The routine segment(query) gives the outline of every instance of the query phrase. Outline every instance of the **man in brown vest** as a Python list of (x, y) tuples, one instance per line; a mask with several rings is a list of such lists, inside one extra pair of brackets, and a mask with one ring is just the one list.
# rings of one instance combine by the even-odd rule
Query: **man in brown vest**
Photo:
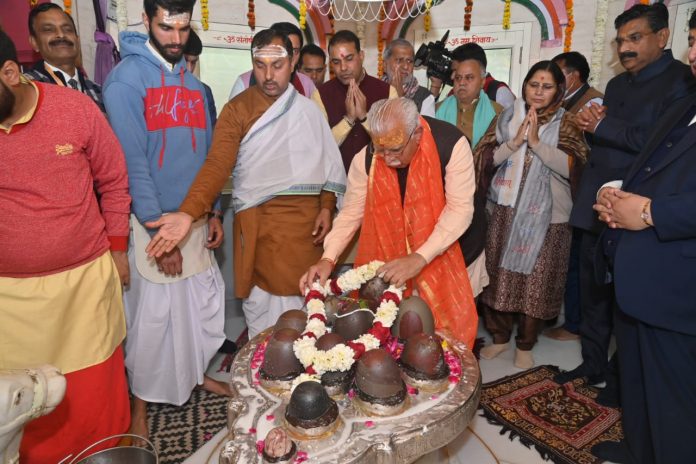
[(603, 102), (603, 94), (589, 85), (587, 81), (589, 76), (590, 68), (586, 59), (581, 53), (574, 51), (558, 54), (552, 61), (560, 67), (566, 79), (566, 94), (564, 98), (563, 107), (571, 113), (576, 114), (584, 107), (589, 105), (594, 102), (601, 106)]
[(377, 78), (368, 75), (363, 67), (364, 53), (361, 49), (358, 37), (350, 30), (341, 30), (336, 33), (329, 42), (329, 64), (335, 77), (319, 87), (312, 97), (326, 115), (333, 134), (341, 153), (346, 173), (354, 155), (369, 143), (370, 139), (365, 125), (367, 113), (374, 102), (383, 99), (397, 97), (397, 92), (393, 87)]

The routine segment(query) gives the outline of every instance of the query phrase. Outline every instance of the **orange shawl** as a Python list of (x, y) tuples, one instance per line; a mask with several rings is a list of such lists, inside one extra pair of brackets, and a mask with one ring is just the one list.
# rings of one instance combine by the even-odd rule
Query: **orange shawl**
[[(396, 170), (388, 167), (382, 157), (375, 156), (370, 168), (365, 210), (355, 263), (356, 267), (374, 260), (388, 262), (417, 250), (430, 236), (446, 203), (439, 156), (429, 125), (421, 118), (423, 133), (418, 150), (415, 154), (410, 165), (403, 208)], [(436, 328), (449, 333), (472, 349), (477, 331), (478, 319), (472, 292), (463, 256), (459, 244), (455, 241), (445, 252), (431, 261), (414, 280), (420, 297), (430, 306), (435, 318)], [(413, 291), (414, 282), (408, 281), (407, 295)]]

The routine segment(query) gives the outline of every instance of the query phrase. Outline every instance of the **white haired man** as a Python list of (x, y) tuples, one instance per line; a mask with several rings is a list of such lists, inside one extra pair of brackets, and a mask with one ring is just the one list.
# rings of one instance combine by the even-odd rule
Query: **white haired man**
[(316, 278), (324, 283), (334, 267), (336, 260), (350, 242), (357, 229), (361, 227), (355, 264), (360, 265), (375, 260), (386, 262), (379, 271), (384, 279), (398, 286), (405, 284), (420, 295), (433, 310), (438, 328), (446, 330), (471, 348), (476, 334), (477, 316), (470, 284), (459, 240), (470, 225), (474, 210), (473, 204), (475, 187), (473, 160), (469, 143), (459, 130), (447, 123), (433, 119), (420, 117), (415, 102), (403, 97), (375, 102), (368, 113), (371, 142), (355, 156), (351, 163), (344, 205), (334, 221), (334, 227), (325, 239), (323, 256), (300, 278), (300, 287), (304, 292)]

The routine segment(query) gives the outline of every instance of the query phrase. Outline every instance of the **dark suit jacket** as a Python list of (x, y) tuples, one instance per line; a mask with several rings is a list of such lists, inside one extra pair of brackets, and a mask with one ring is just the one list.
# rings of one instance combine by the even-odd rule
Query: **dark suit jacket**
[[(88, 79), (82, 70), (78, 68), (78, 76), (83, 93), (90, 97), (99, 107), (102, 112), (105, 113), (105, 109), (103, 103), (101, 88), (98, 84)], [(53, 77), (47, 71), (43, 60), (41, 60), (36, 63), (32, 69), (25, 72), (24, 75), (30, 79), (46, 83), (57, 84)], [(63, 85), (67, 85), (61, 73), (55, 73), (55, 76), (61, 81)]]
[[(696, 92), (678, 102), (658, 122), (647, 143), (624, 179), (624, 185), (630, 185), (629, 191), (652, 199), (651, 210), (654, 226), (640, 231), (623, 231), (617, 246), (614, 262), (614, 278), (616, 298), (621, 310), (641, 321), (662, 328), (696, 336), (696, 124), (691, 125), (683, 138), (659, 159), (648, 162), (651, 154), (663, 143), (667, 143), (666, 137), (687, 111), (693, 111), (696, 104)], [(644, 174), (649, 166), (649, 172), (640, 182), (633, 179), (642, 169)]]
[(669, 108), (672, 103), (686, 95), (693, 79), (688, 66), (674, 59), (670, 50), (665, 50), (661, 58), (647, 66), (634, 76), (625, 72), (611, 79), (607, 86), (603, 103), (607, 108), (607, 114), (597, 128), (592, 140), (591, 151), (579, 184), (569, 222), (574, 226), (598, 234), (602, 229), (602, 225), (592, 208), (597, 190), (605, 183), (611, 180), (623, 179), (632, 163), (645, 144), (650, 133), (661, 114)]

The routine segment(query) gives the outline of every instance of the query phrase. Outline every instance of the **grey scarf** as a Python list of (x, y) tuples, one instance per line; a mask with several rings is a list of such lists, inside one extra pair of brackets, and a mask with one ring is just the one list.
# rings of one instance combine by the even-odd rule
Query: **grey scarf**
[[(525, 141), (500, 167), (493, 178), (489, 192), (489, 198), (497, 204), (515, 208), (513, 222), (505, 243), (500, 265), (504, 269), (525, 274), (531, 274), (544, 241), (551, 219), (553, 201), (551, 193), (550, 180), (551, 170), (530, 150)], [(502, 113), (497, 124), (496, 137), (499, 143), (505, 143), (514, 137), (526, 114), (524, 100), (518, 99), (513, 106)], [(560, 123), (565, 110), (560, 107), (550, 121), (539, 128), (539, 142), (552, 146), (558, 146)], [(524, 185), (520, 192), (520, 186), (525, 163), (525, 158), (528, 153), (532, 156)]]

